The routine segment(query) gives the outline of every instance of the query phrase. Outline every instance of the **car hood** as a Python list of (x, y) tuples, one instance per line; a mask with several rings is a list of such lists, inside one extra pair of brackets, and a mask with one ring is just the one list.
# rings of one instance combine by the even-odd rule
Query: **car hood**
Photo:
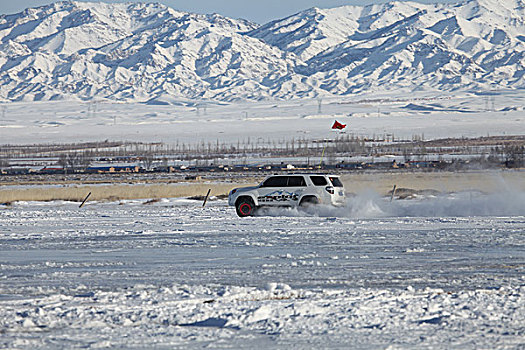
[(236, 188), (236, 192), (238, 193), (239, 192), (245, 192), (255, 190), (259, 188), (258, 186), (247, 186), (249, 187), (244, 187)]

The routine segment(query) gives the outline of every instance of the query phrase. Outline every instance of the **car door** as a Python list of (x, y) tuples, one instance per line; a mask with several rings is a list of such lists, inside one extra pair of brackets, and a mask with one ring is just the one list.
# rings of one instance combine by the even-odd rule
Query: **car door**
[(281, 176), (273, 176), (265, 180), (259, 189), (258, 201), (260, 206), (296, 206), (300, 197), (306, 185), (303, 176), (287, 176), (283, 175)]
[(285, 205), (284, 190), (286, 188), (288, 179), (287, 180), (287, 176), (273, 176), (266, 179), (261, 185), (258, 190), (258, 204), (261, 206), (274, 206)]
[(307, 187), (306, 182), (304, 176), (300, 175), (289, 175), (288, 178), (287, 185), (286, 189), (288, 193), (288, 204), (291, 206), (296, 206), (299, 204), (299, 200)]
[(330, 203), (331, 201), (330, 195), (326, 190), (326, 188), (329, 184), (325, 176), (323, 175), (313, 175), (309, 177), (311, 181), (314, 186), (314, 190), (312, 190), (319, 198), (322, 204), (323, 203)]

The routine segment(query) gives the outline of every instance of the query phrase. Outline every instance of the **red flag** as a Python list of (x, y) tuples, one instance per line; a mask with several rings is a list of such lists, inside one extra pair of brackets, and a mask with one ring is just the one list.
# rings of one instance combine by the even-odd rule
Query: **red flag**
[(346, 126), (346, 124), (344, 124), (340, 123), (336, 120), (333, 125), (332, 128), (332, 129), (336, 129), (341, 130), (345, 128)]

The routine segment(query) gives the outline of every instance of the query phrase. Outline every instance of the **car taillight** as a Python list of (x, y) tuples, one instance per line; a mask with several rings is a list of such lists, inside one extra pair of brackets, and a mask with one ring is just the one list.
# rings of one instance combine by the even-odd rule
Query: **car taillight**
[(230, 194), (233, 195), (235, 192), (236, 194), (237, 189), (233, 189)]
[(325, 188), (328, 193), (333, 194), (335, 193), (334, 188), (335, 187), (329, 186), (328, 186)]

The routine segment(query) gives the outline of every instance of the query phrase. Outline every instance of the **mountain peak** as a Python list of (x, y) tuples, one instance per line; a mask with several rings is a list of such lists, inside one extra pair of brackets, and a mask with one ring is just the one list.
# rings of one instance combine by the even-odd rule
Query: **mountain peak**
[(141, 102), (172, 101), (178, 99), (211, 99), (222, 100), (311, 97), (319, 95), (337, 95), (386, 90), (473, 90), (499, 88), (525, 88), (525, 49), (524, 0), (511, 0), (501, 3), (495, 0), (472, 0), (456, 4), (424, 4), (413, 2), (394, 2), (364, 6), (346, 6), (324, 9), (314, 7), (261, 26), (245, 20), (236, 20), (216, 14), (204, 15), (181, 12), (157, 3), (108, 3), (73, 1), (64, 1), (24, 11), (16, 15), (0, 15), (0, 100), (43, 100), (73, 97), (88, 100), (94, 98)]

